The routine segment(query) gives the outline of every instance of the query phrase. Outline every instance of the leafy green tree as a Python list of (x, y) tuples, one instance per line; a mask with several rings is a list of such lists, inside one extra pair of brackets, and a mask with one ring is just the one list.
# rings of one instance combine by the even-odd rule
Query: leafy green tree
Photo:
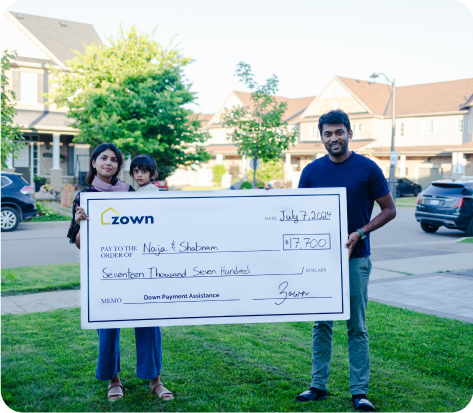
[(216, 164), (213, 168), (213, 181), (219, 185), (221, 185), (223, 175), (227, 172), (226, 168), (221, 164)]
[[(238, 154), (254, 159), (255, 165), (258, 159), (265, 162), (273, 160), (280, 161), (282, 150), (287, 150), (296, 140), (299, 132), (295, 129), (289, 131), (286, 123), (283, 118), (288, 105), (284, 102), (278, 102), (275, 95), (278, 89), (279, 79), (274, 75), (267, 79), (265, 85), (260, 85), (253, 79), (254, 75), (249, 64), (240, 61), (237, 66), (236, 74), (240, 79), (251, 91), (252, 106), (237, 106), (226, 110), (222, 117), (222, 122), (225, 127), (232, 130), (231, 138), (238, 148)], [(256, 171), (253, 171), (253, 185), (256, 186)]]
[(16, 57), (17, 53), (6, 50), (2, 53), (1, 62), (1, 165), (2, 169), (7, 169), (6, 161), (10, 153), (14, 158), (24, 143), (18, 142), (24, 139), (21, 131), (18, 125), (14, 125), (13, 119), (16, 114), (16, 110), (14, 101), (15, 97), (15, 93), (9, 88), (9, 80), (5, 73), (10, 69), (10, 62)]
[[(284, 178), (284, 166), (281, 162), (269, 161), (267, 162), (260, 162), (260, 167), (256, 171), (256, 179), (260, 181), (264, 184), (266, 184), (272, 179), (277, 179)], [(254, 170), (251, 170), (248, 174), (248, 179), (251, 179), (254, 174)]]
[(88, 45), (84, 54), (77, 53), (77, 57), (65, 63), (71, 68), (70, 72), (55, 70), (57, 87), (50, 97), (58, 106), (66, 106), (69, 110), (68, 116), (73, 119), (74, 126), (81, 132), (75, 139), (95, 145), (107, 141), (115, 143), (125, 155), (148, 154), (154, 157), (158, 165), (160, 179), (164, 179), (180, 166), (189, 167), (209, 160), (211, 156), (207, 153), (202, 145), (208, 138), (208, 134), (199, 132), (200, 122), (192, 111), (183, 106), (196, 101), (196, 94), (190, 91), (191, 84), (187, 84), (183, 76), (183, 68), (193, 61), (190, 57), (185, 57), (172, 44), (166, 48), (146, 34), (139, 32), (133, 25), (126, 33), (121, 27), (116, 38), (109, 37), (109, 45)]

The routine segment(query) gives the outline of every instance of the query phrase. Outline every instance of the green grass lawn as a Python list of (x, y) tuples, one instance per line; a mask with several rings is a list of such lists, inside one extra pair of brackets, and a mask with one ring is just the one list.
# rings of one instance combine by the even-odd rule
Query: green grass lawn
[(56, 221), (70, 221), (71, 217), (60, 213), (46, 202), (42, 202), (36, 201), (36, 206), (38, 210), (38, 215), (27, 222), (35, 222)]
[(74, 263), (70, 264), (66, 264), (25, 267), (1, 270), (1, 296), (66, 289), (78, 289), (80, 286), (80, 270), (79, 263)]
[[(149, 382), (136, 378), (135, 340), (132, 329), (122, 329), (121, 346), (121, 379), (125, 389), (125, 399), (112, 403), (106, 400), (106, 383), (94, 379), (98, 346), (97, 332), (93, 330), (80, 330), (80, 309), (73, 309), (31, 314), (2, 316), (2, 397), (6, 404), (16, 411), (297, 411), (353, 411), (349, 401), (346, 326), (344, 322), (335, 322), (332, 364), (328, 399), (322, 402), (298, 403), (293, 398), (310, 386), (312, 323), (286, 323), (169, 327), (163, 328), (164, 364), (161, 380), (174, 392), (176, 400), (168, 402), (159, 400), (149, 392)], [(472, 324), (422, 314), (370, 302), (368, 310), (368, 328), (370, 333), (371, 367), (370, 399), (380, 411), (459, 411), (469, 403), (473, 392), (472, 355), (473, 329)]]
[(461, 241), (461, 243), (473, 243), (473, 237), (468, 237), (470, 238), (467, 238)]
[(402, 197), (396, 199), (396, 204), (399, 204), (400, 206), (415, 207), (416, 207), (417, 197)]

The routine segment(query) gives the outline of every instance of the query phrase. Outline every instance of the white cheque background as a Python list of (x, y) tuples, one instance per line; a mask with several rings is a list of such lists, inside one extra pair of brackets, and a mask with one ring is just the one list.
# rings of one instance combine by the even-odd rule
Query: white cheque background
[[(344, 187), (319, 189), (179, 192), (157, 193), (81, 193), (81, 205), (86, 208), (90, 219), (81, 229), (81, 284), (82, 328), (102, 328), (318, 320), (349, 319), (348, 255), (346, 249), (341, 247), (347, 240), (346, 199)], [(153, 216), (154, 223), (133, 224), (124, 217)], [(104, 222), (120, 222), (114, 225), (101, 225), (102, 213), (110, 208), (114, 208), (104, 214)], [(310, 219), (325, 217), (328, 212), (331, 219)]]

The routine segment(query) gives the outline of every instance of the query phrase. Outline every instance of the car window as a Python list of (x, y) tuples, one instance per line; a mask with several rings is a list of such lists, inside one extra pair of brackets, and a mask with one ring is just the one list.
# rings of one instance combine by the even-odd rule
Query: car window
[(462, 185), (458, 184), (434, 183), (427, 188), (424, 192), (423, 195), (456, 196), (471, 194), (471, 190)]
[(2, 176), (1, 179), (1, 188), (3, 188), (8, 185), (12, 183), (12, 182), (9, 178), (5, 177)]

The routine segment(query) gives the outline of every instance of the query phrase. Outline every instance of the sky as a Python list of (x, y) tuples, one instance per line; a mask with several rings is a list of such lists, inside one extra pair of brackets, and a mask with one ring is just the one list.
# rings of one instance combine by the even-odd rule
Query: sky
[(155, 39), (166, 46), (172, 39), (185, 55), (193, 58), (194, 62), (186, 68), (185, 74), (198, 98), (193, 110), (204, 113), (215, 113), (232, 90), (246, 90), (234, 75), (237, 63), (243, 61), (251, 65), (257, 81), (262, 83), (274, 73), (280, 80), (278, 95), (293, 98), (318, 95), (335, 75), (365, 80), (374, 72), (384, 73), (399, 86), (461, 79), (473, 77), (472, 0), (205, 0), (19, 0), (14, 2), (3, 0), (3, 8), (12, 11), (92, 24), (103, 41), (117, 33), (119, 26), (135, 25), (140, 31), (149, 33), (157, 26)]

